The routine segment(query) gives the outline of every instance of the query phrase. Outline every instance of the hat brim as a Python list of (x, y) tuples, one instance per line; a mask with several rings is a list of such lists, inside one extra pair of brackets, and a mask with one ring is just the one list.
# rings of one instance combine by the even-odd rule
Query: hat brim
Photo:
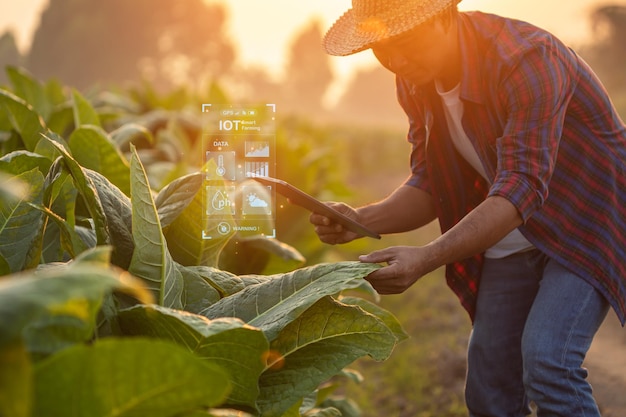
[(328, 54), (336, 56), (345, 56), (357, 53), (370, 48), (374, 44), (409, 30), (410, 28), (394, 31), (387, 25), (377, 21), (365, 22), (357, 22), (354, 11), (350, 9), (335, 22), (327, 32), (323, 39), (322, 45)]
[(322, 46), (328, 54), (336, 56), (347, 56), (370, 48), (378, 42), (389, 39), (406, 32), (424, 23), (453, 4), (457, 4), (461, 0), (438, 0), (428, 9), (405, 9), (400, 13), (396, 10), (390, 10), (387, 14), (376, 19), (372, 18), (367, 21), (358, 21), (354, 9), (350, 9), (339, 18), (329, 29), (322, 40)]

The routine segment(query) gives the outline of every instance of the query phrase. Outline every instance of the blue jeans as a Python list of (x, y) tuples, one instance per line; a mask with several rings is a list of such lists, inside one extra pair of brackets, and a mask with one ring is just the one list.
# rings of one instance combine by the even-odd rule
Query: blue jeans
[(586, 379), (587, 373), (582, 364), (596, 332), (606, 316), (609, 307), (604, 297), (585, 281), (536, 250), (533, 250), (501, 259), (486, 259), (480, 284), (476, 314), (468, 352), (468, 371), (466, 385), (466, 401), (471, 417), (521, 417), (530, 414), (529, 401), (536, 403), (538, 417), (596, 417), (600, 414)]

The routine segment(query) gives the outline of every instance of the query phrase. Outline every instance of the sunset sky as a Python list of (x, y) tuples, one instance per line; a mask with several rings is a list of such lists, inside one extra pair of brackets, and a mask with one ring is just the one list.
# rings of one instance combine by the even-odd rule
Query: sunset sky
[[(284, 61), (284, 53), (296, 33), (313, 18), (318, 19), (324, 28), (328, 27), (346, 10), (352, 5), (350, 0), (212, 0), (225, 4), (229, 11), (228, 29), (235, 41), (241, 61), (247, 64), (253, 63), (271, 67), (279, 77)], [(584, 41), (590, 30), (588, 16), (593, 7), (599, 0), (463, 0), (459, 6), (461, 10), (482, 10), (525, 20), (552, 31), (569, 43), (575, 45)], [(0, 0), (0, 32), (12, 28), (17, 37), (18, 45), (22, 50), (27, 50), (32, 35), (39, 21), (39, 15), (46, 6), (49, 0)], [(331, 58), (339, 76), (345, 76), (353, 67), (371, 65), (374, 61), (369, 51), (351, 57)], [(624, 3), (624, 0), (615, 0), (611, 3)]]

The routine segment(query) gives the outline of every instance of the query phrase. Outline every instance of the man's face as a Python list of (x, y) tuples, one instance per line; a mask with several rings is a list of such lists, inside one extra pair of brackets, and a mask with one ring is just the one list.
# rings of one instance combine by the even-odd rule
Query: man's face
[(387, 69), (419, 86), (423, 85), (443, 75), (449, 62), (451, 43), (456, 35), (451, 33), (453, 25), (446, 25), (442, 19), (434, 19), (434, 20), (395, 37), (375, 44), (371, 48), (378, 61)]

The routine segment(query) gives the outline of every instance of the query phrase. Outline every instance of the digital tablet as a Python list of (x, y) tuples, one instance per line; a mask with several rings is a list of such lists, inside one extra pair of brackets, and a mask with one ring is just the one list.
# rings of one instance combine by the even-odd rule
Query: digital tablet
[(265, 185), (269, 185), (275, 187), (276, 191), (288, 199), (293, 204), (297, 205), (315, 213), (321, 214), (325, 216), (349, 230), (364, 236), (380, 239), (382, 237), (378, 234), (340, 212), (334, 209), (285, 181), (269, 177), (251, 176), (249, 178), (253, 179)]

